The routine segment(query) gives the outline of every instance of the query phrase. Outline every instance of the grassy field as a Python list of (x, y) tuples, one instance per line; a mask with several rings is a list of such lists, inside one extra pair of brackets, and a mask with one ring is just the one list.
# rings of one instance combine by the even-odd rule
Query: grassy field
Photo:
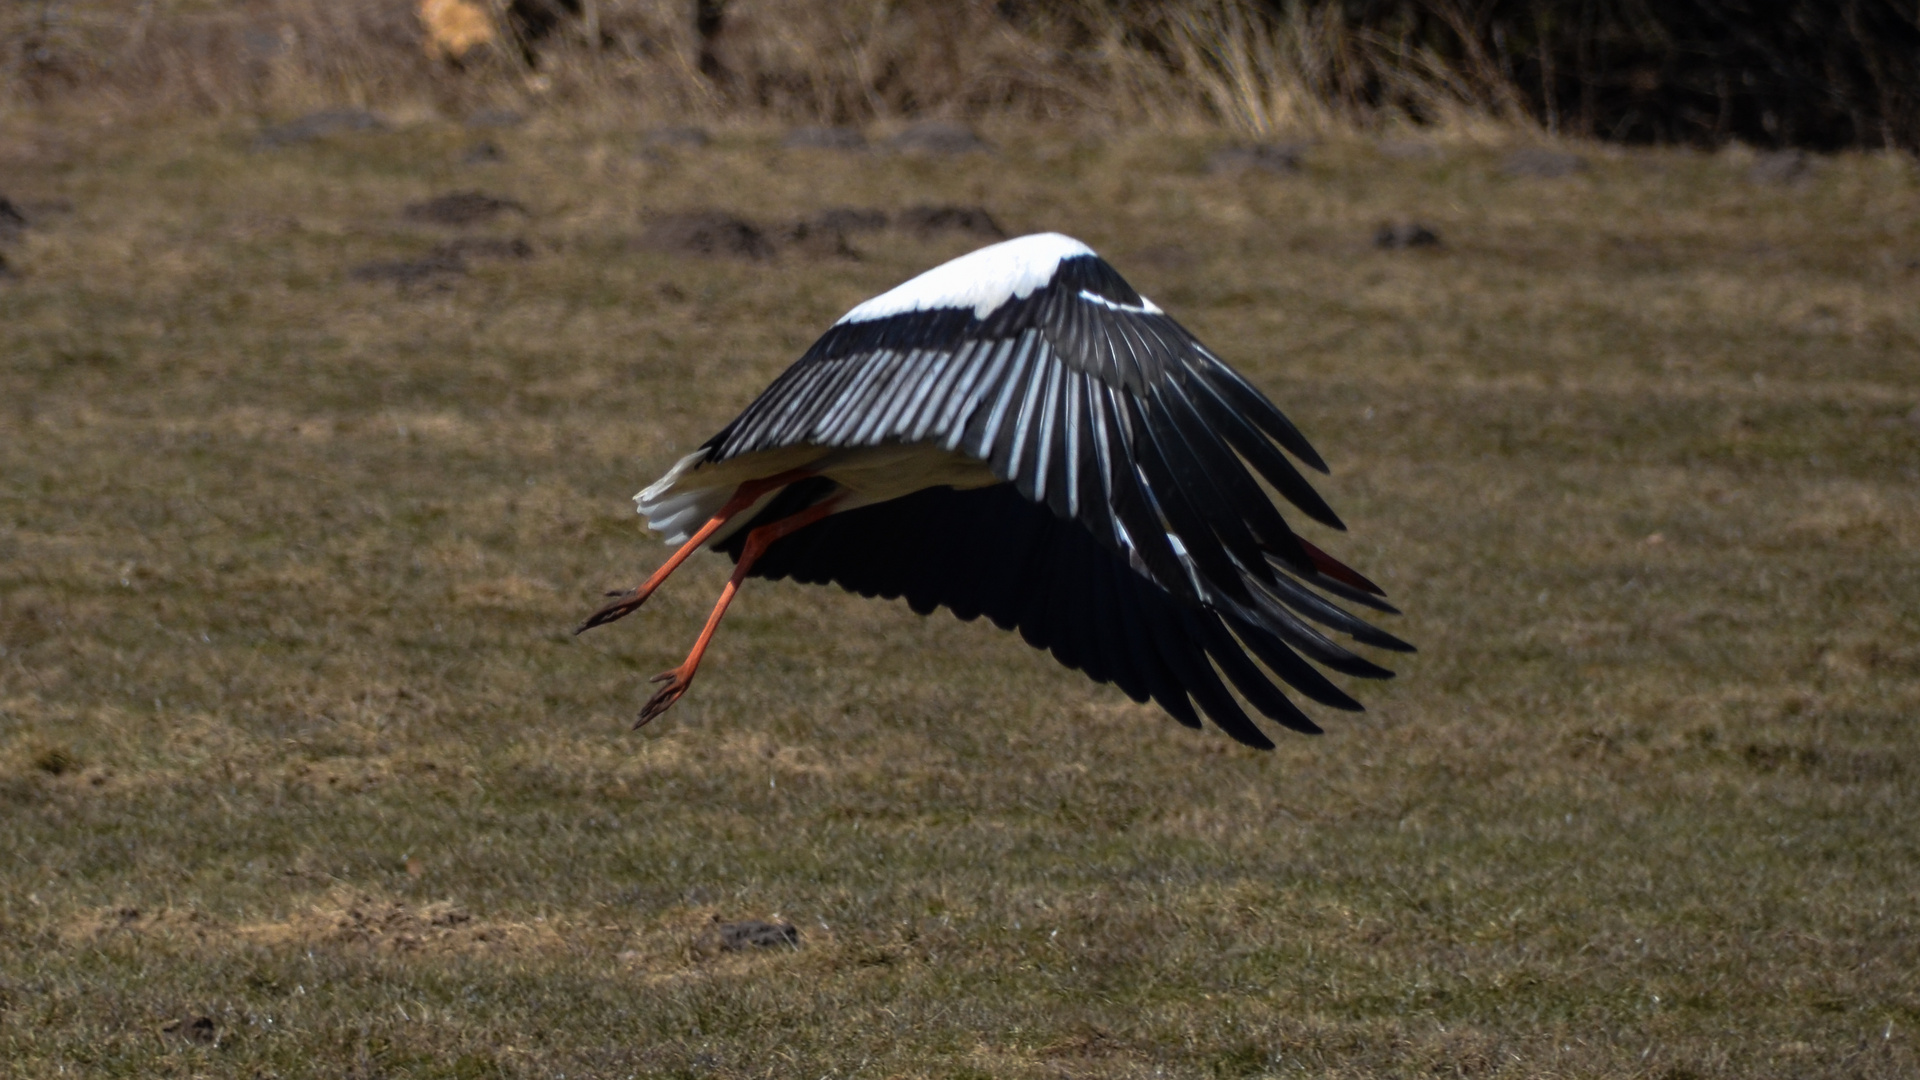
[[(1743, 155), (1580, 148), (1588, 167), (1557, 179), (1511, 175), (1499, 146), (1321, 141), (1297, 174), (1207, 172), (1208, 139), (991, 129), (998, 153), (936, 158), (779, 149), (779, 131), (721, 130), (710, 147), (651, 149), (620, 123), (546, 118), (484, 134), (435, 120), (255, 152), (246, 129), (195, 123), (97, 128), (18, 114), (0, 124), (0, 189), (26, 216), (0, 285), (0, 1075), (465, 1077), (1903, 1077), (1920, 1063), (1920, 169), (1902, 157), (1836, 157), (1793, 184), (1756, 182)], [(629, 731), (648, 676), (681, 658), (727, 567), (703, 555), (637, 617), (577, 639), (570, 626), (663, 558), (628, 496), (727, 419), (849, 305), (982, 240), (884, 230), (852, 237), (858, 259), (796, 246), (764, 262), (664, 254), (639, 242), (651, 214), (715, 206), (776, 226), (836, 205), (898, 209), (921, 202), (984, 205), (1011, 233), (1052, 228), (1078, 235), (1281, 401), (1335, 468), (1320, 485), (1353, 531), (1309, 537), (1383, 584), (1408, 613), (1387, 626), (1422, 646), (1393, 684), (1356, 686), (1371, 710), (1259, 754), (1090, 684), (993, 627), (791, 584), (750, 583), (691, 692), (663, 722)], [(482, 258), (409, 284), (357, 279), (355, 266), (420, 257), (458, 237), (526, 240), (531, 258)], [(473, 188), (525, 205), (464, 230), (411, 221), (407, 204)], [(782, 917), (799, 928), (798, 948), (718, 950), (714, 921)], [(1375, 227), (1412, 219), (1439, 233), (1441, 248), (1376, 250)], [(461, 164), (483, 134), (502, 160)]]

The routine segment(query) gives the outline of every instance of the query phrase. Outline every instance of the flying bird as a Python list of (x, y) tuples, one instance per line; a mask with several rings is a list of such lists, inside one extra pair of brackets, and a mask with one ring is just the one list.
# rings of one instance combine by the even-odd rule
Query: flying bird
[(1390, 651), (1413, 648), (1334, 603), (1334, 598), (1393, 614), (1381, 588), (1292, 531), (1260, 479), (1305, 517), (1339, 530), (1342, 523), (1287, 456), (1323, 473), (1328, 466), (1269, 398), (1130, 285), (1086, 244), (1054, 232), (1001, 242), (949, 261), (851, 309), (729, 424), (635, 497), (640, 514), (677, 550), (651, 577), (591, 614), (575, 633), (630, 615), (701, 545), (731, 556), (736, 566), (685, 662), (662, 674), (635, 727), (660, 715), (686, 692), (725, 612), (748, 576), (838, 585), (866, 596), (903, 597), (921, 615), (943, 605), (964, 620), (984, 615), (1065, 663), (1198, 729), (1202, 713), (1234, 739), (1260, 749), (1274, 746), (1240, 701), (1285, 728), (1314, 734), (1321, 730), (1275, 683), (1336, 710), (1362, 707), (1314, 665), (1361, 678), (1393, 674), (1336, 642), (1326, 631)]

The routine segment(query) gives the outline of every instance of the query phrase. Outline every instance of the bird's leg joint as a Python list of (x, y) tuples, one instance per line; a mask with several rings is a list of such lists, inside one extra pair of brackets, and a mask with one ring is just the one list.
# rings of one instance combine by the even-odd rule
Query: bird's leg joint
[(587, 617), (575, 630), (575, 634), (620, 619), (638, 609), (675, 569), (727, 522), (770, 492), (815, 474), (805, 469), (793, 469), (773, 476), (741, 483), (731, 498), (651, 576), (639, 586), (627, 591), (609, 591), (604, 595), (612, 599)]
[(681, 665), (655, 676), (651, 681), (665, 684), (644, 705), (634, 726), (636, 730), (670, 708), (690, 687), (704, 654), (726, 611), (755, 562), (773, 542), (830, 515), (844, 496), (837, 495), (806, 509), (754, 530), (749, 534), (733, 573), (723, 589), (706, 625), (686, 659)]

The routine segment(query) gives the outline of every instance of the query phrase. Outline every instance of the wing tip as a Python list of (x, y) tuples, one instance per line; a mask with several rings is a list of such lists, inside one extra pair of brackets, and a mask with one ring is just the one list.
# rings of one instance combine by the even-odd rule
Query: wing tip
[(1303, 538), (1295, 538), (1319, 574), (1374, 596), (1382, 597), (1386, 595), (1381, 587), (1356, 571), (1335, 559)]

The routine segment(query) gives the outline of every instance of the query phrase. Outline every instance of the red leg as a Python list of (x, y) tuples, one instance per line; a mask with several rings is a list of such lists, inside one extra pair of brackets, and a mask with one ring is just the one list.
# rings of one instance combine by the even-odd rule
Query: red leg
[(725, 586), (703, 630), (685, 661), (680, 665), (653, 678), (652, 683), (667, 683), (644, 706), (635, 725), (636, 730), (664, 712), (685, 693), (691, 684), (700, 662), (723, 616), (753, 565), (772, 543), (831, 514), (840, 496), (835, 497), (749, 533), (734, 572)]
[(731, 518), (749, 507), (765, 494), (787, 484), (812, 476), (808, 470), (794, 469), (765, 479), (749, 481), (739, 486), (732, 498), (642, 584), (629, 591), (607, 593), (615, 599), (590, 615), (573, 633), (578, 634), (588, 629), (614, 621), (638, 609), (675, 569)]

